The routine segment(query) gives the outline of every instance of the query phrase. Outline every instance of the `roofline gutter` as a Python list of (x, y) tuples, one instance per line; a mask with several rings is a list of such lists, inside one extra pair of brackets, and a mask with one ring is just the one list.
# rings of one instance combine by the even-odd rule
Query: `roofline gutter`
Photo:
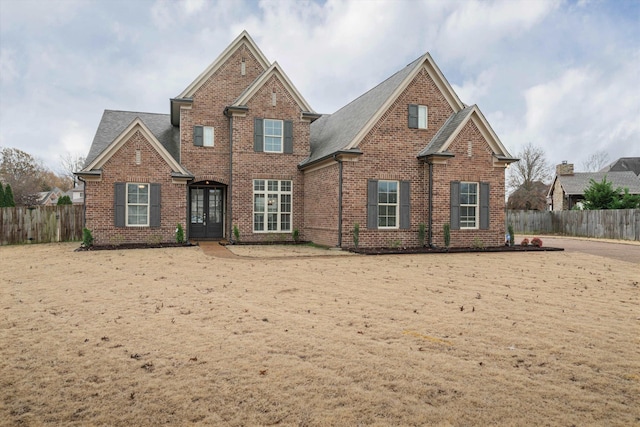
[(327, 155), (308, 163), (301, 163), (297, 166), (299, 170), (303, 170), (309, 167), (325, 161), (331, 159), (336, 159), (336, 156), (353, 155), (361, 155), (364, 153), (358, 149), (353, 149), (349, 150), (342, 150), (336, 151)]

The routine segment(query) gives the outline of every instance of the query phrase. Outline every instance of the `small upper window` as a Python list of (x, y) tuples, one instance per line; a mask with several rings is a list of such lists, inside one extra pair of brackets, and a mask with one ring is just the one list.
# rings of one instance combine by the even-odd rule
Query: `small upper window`
[(419, 104), (418, 109), (418, 128), (421, 129), (427, 129), (427, 107)]
[(203, 146), (209, 147), (213, 147), (214, 145), (214, 129), (215, 128), (207, 126), (203, 127)]
[(264, 119), (264, 152), (283, 153), (283, 121), (281, 120)]
[(410, 104), (408, 107), (408, 127), (416, 129), (428, 129), (428, 110), (427, 106), (421, 105)]

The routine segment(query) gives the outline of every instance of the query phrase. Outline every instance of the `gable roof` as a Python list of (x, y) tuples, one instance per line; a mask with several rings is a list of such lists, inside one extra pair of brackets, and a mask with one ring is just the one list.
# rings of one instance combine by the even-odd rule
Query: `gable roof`
[(592, 179), (597, 182), (601, 182), (606, 177), (607, 181), (612, 183), (613, 188), (629, 189), (630, 194), (640, 194), (640, 178), (631, 171), (625, 171), (621, 172), (589, 172), (575, 173), (572, 175), (556, 175), (554, 181), (549, 190), (549, 195), (553, 195), (553, 189), (557, 180), (566, 195), (583, 195), (585, 190), (591, 186), (590, 180)]
[(441, 129), (424, 151), (426, 156), (432, 152), (442, 152), (450, 143), (453, 135), (461, 129), (462, 123), (466, 123), (473, 112), (476, 112), (474, 121), (492, 146), (497, 156), (504, 160), (512, 160), (510, 155), (491, 128), (477, 106), (466, 107), (458, 97), (435, 63), (430, 54), (426, 53), (375, 87), (331, 115), (325, 115), (311, 124), (310, 136), (311, 148), (311, 155), (301, 163), (300, 168), (328, 157), (333, 153), (348, 151), (356, 151), (359, 144), (378, 121), (422, 69), (426, 70), (455, 113), (448, 119), (448, 129)]
[(181, 94), (176, 97), (180, 99), (185, 98), (191, 98), (195, 93), (225, 62), (237, 49), (243, 45), (245, 45), (264, 69), (269, 68), (269, 62), (265, 56), (250, 36), (246, 30), (243, 30), (241, 34), (196, 78)]
[(310, 105), (308, 103), (295, 87), (281, 68), (277, 62), (274, 62), (267, 70), (257, 77), (255, 81), (243, 91), (241, 95), (236, 99), (230, 107), (236, 107), (245, 106), (246, 104), (269, 80), (273, 76), (280, 80), (280, 81), (293, 97), (296, 102), (304, 112), (314, 112)]
[(613, 162), (602, 169), (598, 172), (610, 172), (627, 171), (631, 171), (635, 173), (636, 176), (640, 175), (640, 157), (622, 157)]
[(97, 131), (84, 167), (80, 173), (99, 170), (102, 166), (135, 132), (139, 130), (163, 158), (176, 174), (187, 176), (191, 175), (179, 162), (179, 129), (171, 125), (169, 115), (161, 114), (132, 112), (105, 110)]
[(101, 119), (89, 152), (85, 161), (85, 167), (89, 165), (138, 117), (142, 121), (158, 141), (176, 161), (179, 161), (180, 151), (179, 143), (180, 139), (179, 129), (170, 124), (169, 114), (163, 114), (123, 111), (105, 110)]
[(459, 129), (465, 124), (473, 111), (475, 106), (468, 106), (458, 112), (451, 115), (444, 124), (438, 131), (427, 145), (418, 155), (418, 157), (422, 157), (444, 151), (450, 144), (457, 134)]

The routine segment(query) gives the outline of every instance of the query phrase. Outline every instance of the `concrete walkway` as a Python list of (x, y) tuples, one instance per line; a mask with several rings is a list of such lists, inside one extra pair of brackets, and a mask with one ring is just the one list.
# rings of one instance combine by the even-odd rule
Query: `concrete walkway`
[[(544, 246), (564, 248), (566, 252), (580, 252), (610, 258), (624, 261), (636, 264), (640, 269), (640, 242), (636, 242), (575, 238), (560, 236), (537, 236), (542, 239)], [(516, 236), (516, 245), (521, 239), (525, 236)]]

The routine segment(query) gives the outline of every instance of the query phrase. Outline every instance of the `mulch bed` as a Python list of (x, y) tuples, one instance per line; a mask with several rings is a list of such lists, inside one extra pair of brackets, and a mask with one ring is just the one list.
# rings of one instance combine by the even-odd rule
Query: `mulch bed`
[(193, 244), (188, 242), (186, 243), (159, 243), (155, 244), (145, 243), (125, 243), (117, 245), (95, 245), (87, 247), (85, 246), (81, 246), (75, 250), (76, 252), (83, 251), (115, 250), (128, 249), (141, 249), (162, 248), (183, 247), (187, 247), (196, 246)]
[(530, 246), (505, 246), (478, 248), (455, 248), (431, 247), (389, 248), (354, 248), (348, 249), (352, 252), (360, 254), (369, 255), (394, 254), (447, 253), (472, 253), (495, 252), (528, 252), (551, 251), (564, 251), (564, 248), (544, 247)]

